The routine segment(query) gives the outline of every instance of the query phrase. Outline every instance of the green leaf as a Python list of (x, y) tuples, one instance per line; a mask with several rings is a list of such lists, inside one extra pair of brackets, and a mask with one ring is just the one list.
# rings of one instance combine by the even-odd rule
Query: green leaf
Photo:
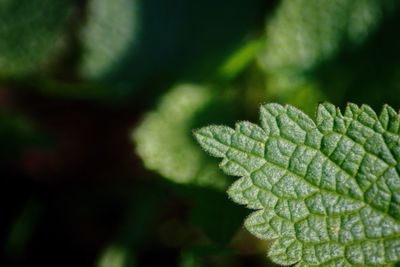
[[(374, 108), (380, 108), (383, 103), (389, 104), (396, 107), (400, 105), (400, 84), (398, 81), (400, 55), (399, 51), (400, 43), (400, 39), (394, 38), (400, 26), (400, 16), (397, 15), (390, 19), (386, 19), (381, 25), (379, 31), (370, 38), (361, 48), (349, 53), (343, 52), (331, 62), (320, 67), (315, 74), (316, 81), (321, 89), (332, 102), (339, 103), (344, 103), (351, 102), (367, 104)], [(399, 9), (395, 14), (399, 14)]]
[(169, 93), (165, 95), (156, 110), (147, 114), (143, 121), (133, 134), (133, 138), (136, 145), (136, 151), (143, 160), (146, 167), (157, 172), (166, 178), (176, 183), (183, 184), (191, 184), (201, 186), (210, 186), (218, 188), (225, 188), (227, 184), (227, 177), (219, 173), (218, 169), (212, 161), (207, 158), (193, 140), (191, 134), (191, 130), (196, 125), (200, 125), (210, 118), (217, 122), (222, 122), (228, 119), (225, 114), (233, 114), (229, 107), (232, 106), (228, 99), (230, 97), (216, 96), (222, 92), (211, 88), (189, 84), (180, 84), (172, 89)]
[(369, 35), (375, 31), (382, 19), (392, 11), (396, 5), (396, 1), (390, 0), (362, 0), (358, 1), (346, 0), (331, 1), (327, 0), (286, 0), (281, 2), (275, 15), (267, 25), (267, 38), (265, 46), (265, 51), (261, 58), (261, 61), (267, 71), (307, 71), (312, 69), (318, 64), (331, 57), (346, 45), (353, 47), (362, 43), (367, 39)]
[[(266, 36), (263, 51), (259, 56), (259, 60), (266, 74), (266, 86), (272, 101), (295, 105), (310, 114), (309, 107), (326, 100), (340, 102), (337, 98), (343, 94), (340, 90), (346, 91), (350, 85), (341, 83), (356, 77), (354, 69), (360, 66), (349, 65), (349, 55), (364, 49), (366, 43), (378, 32), (388, 27), (382, 27), (383, 23), (396, 16), (399, 5), (399, 1), (389, 0), (362, 0), (358, 1), (346, 0), (331, 1), (327, 0), (283, 0), (279, 5), (274, 15), (268, 21), (266, 25)], [(330, 69), (326, 76), (331, 80), (324, 83), (316, 73), (323, 67), (330, 66), (343, 53), (343, 66), (337, 70), (344, 75), (340, 78)], [(368, 79), (384, 67), (377, 68), (370, 59), (371, 51), (367, 51), (361, 59), (361, 64), (366, 71), (362, 72), (362, 81)], [(390, 35), (390, 40), (375, 48), (374, 52), (378, 50), (378, 58), (382, 59), (393, 58), (393, 54), (387, 58), (381, 55), (387, 50), (381, 48), (393, 42), (393, 37), (398, 27), (394, 27), (394, 33)], [(379, 80), (379, 91), (386, 87), (381, 85), (383, 80)], [(364, 88), (357, 79), (356, 88)], [(372, 69), (372, 75), (364, 75), (367, 71)], [(298, 101), (303, 95), (306, 101)], [(336, 85), (327, 88), (334, 83)], [(358, 94), (358, 96), (370, 94)], [(358, 90), (348, 90), (353, 92)], [(353, 102), (357, 99), (353, 97)]]
[(0, 2), (0, 71), (0, 75), (4, 77), (16, 75), (24, 75), (35, 71), (37, 72), (53, 59), (60, 51), (65, 46), (64, 42), (68, 19), (72, 13), (73, 1), (63, 0), (24, 0), (20, 1), (4, 0)]
[(110, 2), (106, 0), (90, 0), (88, 6), (88, 19), (81, 33), (81, 38), (84, 49), (82, 63), (80, 67), (80, 72), (82, 76), (91, 79), (98, 79), (109, 73), (112, 69), (125, 55), (127, 50), (136, 44), (138, 23), (137, 5), (137, 1), (133, 0), (119, 0)]
[(155, 91), (179, 80), (183, 79), (187, 81), (206, 81), (211, 76), (216, 74), (230, 77), (240, 70), (242, 64), (246, 64), (247, 59), (253, 52), (251, 48), (220, 71), (218, 67), (239, 47), (238, 43), (244, 43), (254, 33), (263, 22), (265, 10), (264, 0), (252, 0), (248, 1), (232, 0), (229, 5), (223, 2), (216, 2), (212, 0), (196, 0), (192, 1), (176, 0), (169, 1), (157, 0), (140, 1), (136, 0), (119, 0), (115, 1), (99, 0), (88, 0), (88, 16), (80, 35), (83, 49), (83, 53), (79, 68), (81, 79), (111, 88), (110, 97), (126, 98), (135, 95), (140, 88), (151, 88)]
[[(124, 247), (120, 247), (116, 245), (111, 245), (104, 251), (98, 260), (97, 266), (100, 267), (122, 267), (127, 266), (126, 261), (127, 263), (127, 258), (133, 254), (125, 248)], [(132, 262), (130, 266), (136, 266)]]
[(242, 177), (231, 186), (228, 192), (231, 198), (235, 201), (257, 211), (253, 213), (246, 219), (245, 226), (250, 232), (261, 239), (275, 240), (268, 254), (274, 262), (284, 265), (297, 264), (302, 266), (392, 266), (400, 260), (400, 116), (390, 106), (385, 106), (379, 116), (366, 104), (360, 107), (354, 104), (348, 104), (343, 115), (333, 104), (324, 103), (319, 105), (315, 122), (302, 112), (294, 107), (275, 104), (266, 104), (261, 107), (261, 127), (249, 122), (238, 122), (235, 129), (224, 126), (209, 126), (196, 131), (195, 136), (203, 148), (213, 156), (223, 158), (220, 166), (226, 174)]

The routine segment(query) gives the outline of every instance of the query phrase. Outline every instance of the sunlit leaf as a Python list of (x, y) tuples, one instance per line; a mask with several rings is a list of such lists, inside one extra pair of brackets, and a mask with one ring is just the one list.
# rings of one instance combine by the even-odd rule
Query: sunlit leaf
[[(88, 0), (88, 16), (80, 35), (83, 48), (83, 54), (79, 69), (80, 77), (88, 81), (111, 87), (111, 95), (123, 97), (133, 95), (139, 89), (150, 84), (154, 90), (163, 85), (175, 82), (184, 76), (185, 80), (194, 81), (205, 80), (219, 71), (219, 66), (242, 44), (250, 37), (247, 36), (261, 26), (264, 16), (264, 0), (245, 1), (241, 0), (232, 0), (229, 5), (211, 0), (197, 0), (191, 1), (175, 0), (167, 2), (160, 0), (119, 0), (110, 2), (105, 0)], [(223, 75), (232, 76), (237, 68), (246, 61), (247, 54), (253, 53), (252, 48), (221, 71)]]
[(261, 107), (261, 127), (249, 122), (238, 122), (235, 129), (224, 126), (210, 126), (197, 130), (195, 135), (202, 147), (213, 156), (223, 158), (220, 168), (227, 174), (241, 177), (231, 187), (228, 192), (233, 200), (257, 211), (247, 218), (245, 225), (250, 232), (262, 239), (275, 239), (268, 256), (275, 262), (284, 265), (298, 264), (298, 266), (392, 266), (400, 260), (400, 178), (398, 172), (400, 164), (400, 115), (387, 105), (378, 116), (369, 106), (364, 105), (360, 107), (350, 103), (343, 114), (332, 104), (327, 103), (319, 105), (315, 122), (302, 112), (294, 107), (275, 104), (266, 104)]
[(101, 0), (90, 0), (88, 6), (88, 18), (82, 31), (81, 38), (84, 48), (80, 74), (90, 79), (98, 79), (109, 73), (123, 58), (127, 52), (137, 41), (137, 36), (138, 5), (136, 0), (119, 0), (115, 1)]
[(390, 0), (362, 0), (358, 1), (346, 0), (331, 1), (327, 0), (286, 0), (281, 2), (275, 15), (267, 25), (267, 38), (265, 46), (265, 52), (261, 59), (267, 71), (304, 71), (311, 70), (319, 63), (330, 58), (340, 49), (345, 45), (356, 46), (364, 42), (369, 35), (376, 30), (380, 22), (386, 13), (390, 13), (393, 9), (396, 1)]
[(216, 122), (227, 121), (224, 117), (230, 112), (228, 106), (224, 104), (230, 98), (218, 97), (218, 90), (213, 90), (210, 88), (187, 84), (183, 84), (176, 87), (164, 97), (156, 110), (147, 114), (143, 121), (135, 131), (133, 136), (136, 146), (136, 151), (143, 160), (145, 165), (148, 169), (156, 171), (165, 177), (177, 183), (186, 184), (193, 184), (205, 186), (209, 186), (224, 187), (227, 182), (226, 176), (221, 175), (215, 165), (207, 158), (193, 141), (191, 129), (196, 125), (203, 123), (210, 118)]
[[(286, 0), (280, 2), (274, 15), (267, 20), (265, 44), (259, 60), (266, 73), (266, 87), (274, 102), (278, 102), (295, 105), (310, 114), (314, 105), (321, 101), (330, 100), (340, 98), (342, 92), (347, 89), (340, 83), (353, 74), (356, 69), (353, 64), (351, 68), (346, 68), (349, 59), (349, 55), (360, 50), (381, 28), (383, 22), (393, 17), (398, 6), (398, 1), (388, 0), (362, 0), (358, 1), (346, 0), (331, 1), (327, 0)], [(332, 69), (327, 66), (326, 77), (332, 78), (328, 83), (337, 85), (328, 88), (319, 78), (316, 74), (321, 66), (330, 65), (340, 54), (344, 54), (343, 59), (342, 77), (335, 77)], [(299, 95), (305, 96), (307, 103), (303, 102), (297, 97)], [(374, 51), (380, 51), (384, 47), (380, 46)], [(368, 58), (369, 54), (365, 52), (364, 59)], [(339, 99), (344, 103), (350, 99)]]

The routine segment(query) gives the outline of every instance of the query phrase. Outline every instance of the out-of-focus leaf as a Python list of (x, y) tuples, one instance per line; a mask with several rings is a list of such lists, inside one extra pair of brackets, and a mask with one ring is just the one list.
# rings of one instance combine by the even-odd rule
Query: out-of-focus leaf
[[(346, 0), (331, 1), (327, 0), (283, 0), (278, 8), (274, 16), (268, 21), (266, 29), (266, 39), (263, 51), (259, 59), (266, 73), (266, 87), (273, 101), (295, 105), (310, 114), (318, 102), (325, 100), (335, 92), (341, 90), (332, 87), (328, 93), (324, 89), (315, 73), (321, 65), (325, 64), (329, 65), (339, 54), (345, 52), (350, 54), (360, 49), (371, 36), (379, 30), (382, 22), (395, 14), (399, 2), (391, 0), (362, 0), (358, 1)], [(353, 70), (347, 70), (350, 76)], [(342, 80), (334, 79), (336, 83)], [(299, 96), (307, 101), (301, 101)]]
[(400, 107), (400, 40), (397, 33), (400, 26), (400, 11), (397, 10), (396, 15), (391, 18), (384, 21), (378, 32), (373, 35), (369, 39), (363, 46), (356, 50), (351, 52), (343, 52), (331, 62), (320, 67), (315, 74), (315, 82), (327, 97), (336, 103), (341, 103), (343, 107), (346, 102), (364, 103), (368, 104), (377, 109), (381, 107), (383, 103), (389, 104), (396, 108)]
[(51, 62), (64, 46), (65, 36), (68, 19), (72, 12), (73, 5), (74, 1), (70, 0), (22, 0), (18, 1), (10, 0), (1, 0), (0, 5), (0, 77), (18, 76), (41, 71), (44, 65)]
[[(112, 245), (106, 249), (100, 257), (97, 264), (97, 267), (128, 267), (127, 262), (127, 258), (132, 256), (126, 249), (117, 245)], [(131, 261), (129, 267), (133, 267), (135, 266), (133, 261)]]
[(118, 0), (114, 1), (102, 0), (90, 0), (88, 6), (88, 11), (86, 24), (81, 34), (81, 38), (84, 48), (82, 62), (80, 69), (81, 75), (90, 79), (99, 79), (110, 72), (123, 58), (128, 50), (134, 48), (137, 41), (138, 27), (137, 28), (138, 12), (138, 0)]
[(157, 172), (166, 178), (181, 184), (193, 184), (203, 186), (211, 186), (222, 188), (227, 184), (227, 177), (219, 173), (213, 162), (208, 159), (196, 145), (192, 137), (192, 129), (209, 121), (216, 123), (221, 123), (225, 121), (232, 121), (231, 115), (234, 113), (234, 107), (231, 100), (232, 96), (224, 96), (222, 92), (211, 88), (188, 84), (182, 84), (174, 88), (166, 95), (162, 99), (156, 110), (147, 114), (143, 121), (135, 131), (133, 136), (136, 146), (136, 151), (143, 160), (146, 167)]
[(265, 46), (265, 52), (261, 58), (261, 60), (267, 72), (276, 72), (287, 71), (287, 72), (312, 70), (316, 65), (330, 58), (346, 45), (353, 47), (363, 43), (368, 36), (377, 29), (381, 20), (386, 14), (391, 12), (396, 4), (396, 1), (390, 0), (362, 0), (358, 1), (346, 0), (338, 0), (334, 1), (326, 0), (283, 0), (275, 15), (267, 25), (267, 38)]
[(83, 79), (112, 87), (111, 94), (121, 97), (134, 94), (137, 89), (144, 86), (154, 88), (162, 87), (174, 82), (179, 78), (183, 77), (194, 80), (205, 79), (217, 72), (218, 68), (237, 47), (242, 42), (258, 29), (262, 27), (266, 6), (264, 0), (233, 0), (228, 3), (209, 0), (196, 0), (192, 1), (178, 0), (167, 1), (157, 0), (120, 0), (116, 1), (96, 0), (89, 0), (87, 21), (82, 30), (81, 38), (84, 50), (80, 70), (80, 74)]

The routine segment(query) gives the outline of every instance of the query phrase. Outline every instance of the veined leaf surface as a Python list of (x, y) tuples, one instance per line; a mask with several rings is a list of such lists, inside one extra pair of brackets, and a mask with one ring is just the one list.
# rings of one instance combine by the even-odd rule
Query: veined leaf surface
[(268, 255), (274, 262), (284, 265), (298, 264), (298, 266), (393, 266), (400, 258), (400, 117), (391, 107), (385, 106), (379, 116), (367, 105), (360, 106), (349, 104), (343, 114), (332, 104), (326, 103), (319, 105), (315, 122), (295, 107), (275, 104), (266, 104), (261, 107), (261, 127), (249, 122), (239, 122), (234, 129), (224, 126), (211, 126), (199, 129), (194, 134), (203, 148), (213, 156), (223, 158), (220, 166), (225, 173), (240, 177), (227, 192), (234, 201), (256, 210), (245, 222), (246, 228), (253, 234), (262, 239), (275, 239)]

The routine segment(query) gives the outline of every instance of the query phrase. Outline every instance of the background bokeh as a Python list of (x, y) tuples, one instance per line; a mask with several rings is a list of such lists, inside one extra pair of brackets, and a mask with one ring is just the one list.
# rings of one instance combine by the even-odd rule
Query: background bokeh
[(342, 108), (349, 102), (370, 104), (378, 113), (385, 103), (400, 109), (400, 0), (235, 0), (225, 1), (203, 0), (18, 0), (1, 0), (0, 5), (0, 197), (1, 201), (0, 238), (0, 266), (93, 266), (98, 267), (167, 266), (190, 267), (227, 266), (231, 267), (274, 266), (266, 257), (269, 243), (255, 238), (242, 228), (242, 224), (249, 211), (229, 200), (225, 191), (235, 178), (225, 176), (218, 169), (218, 162), (202, 151), (192, 136), (192, 129), (211, 124), (233, 124), (240, 119), (257, 122), (259, 104), (267, 102), (291, 103), (313, 117), (317, 103), (327, 100)]

